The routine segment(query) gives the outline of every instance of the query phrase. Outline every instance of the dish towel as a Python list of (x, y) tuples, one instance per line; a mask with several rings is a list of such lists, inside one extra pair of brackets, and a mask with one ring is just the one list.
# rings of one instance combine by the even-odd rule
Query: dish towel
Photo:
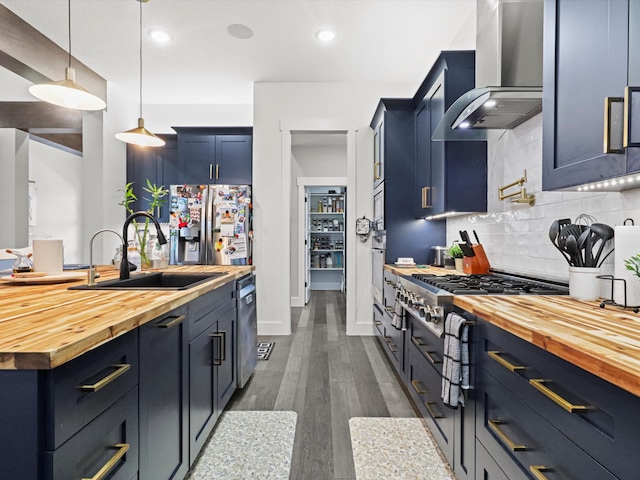
[(394, 306), (393, 316), (391, 325), (397, 329), (405, 331), (407, 329), (405, 311), (401, 304), (401, 302), (396, 298)]
[(469, 359), (468, 328), (463, 317), (455, 313), (449, 313), (445, 321), (444, 330), (445, 332), (441, 398), (444, 404), (455, 409), (460, 405), (464, 406), (464, 396), (461, 390), (469, 388)]

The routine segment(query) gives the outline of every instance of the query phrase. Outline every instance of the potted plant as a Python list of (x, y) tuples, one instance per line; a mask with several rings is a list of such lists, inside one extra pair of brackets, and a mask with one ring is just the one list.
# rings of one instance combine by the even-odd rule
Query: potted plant
[[(153, 184), (147, 178), (146, 185), (143, 190), (150, 194), (150, 198), (142, 197), (149, 202), (149, 206), (146, 212), (152, 214), (159, 207), (165, 204), (167, 200), (165, 198), (169, 191), (163, 185), (159, 186)], [(142, 265), (147, 266), (152, 265), (147, 251), (147, 246), (149, 230), (149, 219), (145, 217), (144, 223), (140, 224), (135, 219), (132, 221), (139, 246)], [(119, 204), (125, 207), (127, 214), (135, 213), (131, 205), (138, 199), (133, 190), (133, 182), (129, 182), (124, 186), (126, 188), (119, 190), (123, 192), (123, 198)]]
[(640, 253), (639, 253), (629, 258), (624, 260), (625, 268), (628, 270), (633, 271), (636, 276), (640, 278)]
[(457, 243), (453, 243), (451, 247), (447, 250), (450, 257), (454, 259), (456, 271), (463, 271), (463, 253), (460, 247)]

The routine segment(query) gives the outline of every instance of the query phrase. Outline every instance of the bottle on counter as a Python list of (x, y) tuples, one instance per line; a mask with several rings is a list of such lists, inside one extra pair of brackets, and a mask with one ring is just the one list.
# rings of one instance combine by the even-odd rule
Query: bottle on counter
[(129, 246), (127, 249), (127, 257), (130, 264), (130, 271), (133, 272), (140, 273), (142, 269), (141, 262), (141, 257), (138, 248), (135, 246)]

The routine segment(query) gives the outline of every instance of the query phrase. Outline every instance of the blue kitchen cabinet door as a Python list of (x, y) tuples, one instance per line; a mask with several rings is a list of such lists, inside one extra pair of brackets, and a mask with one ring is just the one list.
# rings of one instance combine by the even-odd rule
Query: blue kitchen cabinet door
[(183, 183), (188, 184), (214, 184), (216, 159), (216, 136), (196, 133), (178, 133), (178, 151), (181, 165), (183, 172)]
[[(158, 186), (164, 186), (167, 190), (171, 184), (183, 184), (183, 179), (179, 163), (177, 141), (176, 135), (158, 135), (166, 141), (164, 147), (141, 147), (127, 144), (127, 182), (133, 182), (133, 191), (137, 198), (131, 206), (134, 211), (142, 210), (147, 211), (149, 207), (151, 195), (143, 189), (147, 186), (147, 180)], [(169, 221), (169, 197), (167, 193), (165, 204), (155, 209), (153, 215), (161, 222), (165, 223)]]
[(487, 212), (487, 150), (485, 141), (435, 141), (430, 138), (447, 109), (464, 93), (474, 88), (475, 82), (475, 54), (472, 50), (459, 52), (443, 52), (435, 63), (416, 94), (414, 101), (416, 105), (416, 153), (415, 198), (413, 202), (416, 218), (422, 218), (447, 212)]
[(218, 135), (216, 138), (216, 150), (215, 154), (216, 162), (215, 168), (214, 183), (218, 184), (237, 185), (252, 185), (252, 135)]
[[(586, 2), (567, 0), (545, 0), (544, 66), (543, 85), (543, 190), (557, 190), (605, 179), (640, 170), (640, 154), (637, 148), (630, 147), (625, 149), (618, 145), (620, 153), (605, 153), (605, 98), (623, 98), (626, 85), (640, 86), (640, 62), (637, 58), (637, 45), (640, 22), (640, 6), (636, 0), (593, 0)], [(620, 127), (612, 137), (620, 137)]]

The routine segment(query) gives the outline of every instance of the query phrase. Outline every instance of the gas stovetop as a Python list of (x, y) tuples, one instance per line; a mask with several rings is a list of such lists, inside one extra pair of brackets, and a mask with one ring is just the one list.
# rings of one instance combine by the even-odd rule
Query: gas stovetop
[(424, 287), (428, 290), (436, 289), (456, 295), (565, 295), (569, 293), (568, 287), (556, 283), (504, 274), (492, 273), (481, 275), (452, 275), (438, 276), (430, 274), (412, 274), (413, 282)]

